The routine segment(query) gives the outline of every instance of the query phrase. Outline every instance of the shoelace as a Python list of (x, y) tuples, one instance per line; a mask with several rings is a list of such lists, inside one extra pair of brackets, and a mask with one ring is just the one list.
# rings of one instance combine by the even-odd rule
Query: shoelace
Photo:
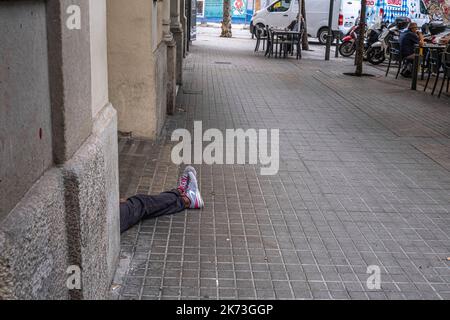
[(180, 182), (179, 187), (183, 189), (184, 190), (185, 190), (187, 186), (188, 178), (187, 176), (182, 176), (180, 180)]

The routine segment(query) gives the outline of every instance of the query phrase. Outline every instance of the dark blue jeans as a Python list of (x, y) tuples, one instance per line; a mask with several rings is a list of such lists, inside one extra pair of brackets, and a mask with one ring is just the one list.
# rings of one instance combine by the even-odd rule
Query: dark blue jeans
[(141, 194), (128, 198), (126, 202), (120, 204), (120, 229), (121, 233), (127, 230), (138, 223), (143, 219), (155, 218), (164, 215), (174, 214), (184, 210), (185, 206), (184, 202), (178, 190), (173, 190), (171, 191), (165, 192), (155, 196)]

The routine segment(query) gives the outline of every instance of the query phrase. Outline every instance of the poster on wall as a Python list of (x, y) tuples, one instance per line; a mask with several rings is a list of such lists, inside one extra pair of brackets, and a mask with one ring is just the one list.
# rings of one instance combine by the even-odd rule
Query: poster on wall
[(238, 18), (245, 18), (247, 9), (247, 1), (249, 0), (233, 0), (232, 5), (232, 16)]
[(449, 24), (450, 22), (450, 0), (423, 0), (423, 2), (425, 6), (426, 7), (431, 20), (435, 20), (442, 21), (447, 24)]
[(367, 0), (366, 16), (367, 22), (370, 26), (376, 22), (377, 18), (382, 16), (382, 8), (383, 0)]
[(403, 3), (403, 0), (386, 0), (388, 8), (389, 7), (401, 8)]
[(449, 8), (450, 0), (367, 0), (367, 21), (369, 25), (373, 24), (382, 19), (383, 20), (389, 23), (393, 22), (397, 17), (404, 16), (408, 17), (420, 25), (429, 21), (443, 21), (448, 24), (449, 22)]

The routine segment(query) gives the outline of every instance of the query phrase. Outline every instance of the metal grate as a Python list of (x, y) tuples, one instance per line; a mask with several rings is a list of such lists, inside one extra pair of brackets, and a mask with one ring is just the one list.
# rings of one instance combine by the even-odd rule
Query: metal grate
[(203, 93), (203, 91), (201, 90), (185, 89), (183, 89), (183, 94), (190, 95), (202, 95)]

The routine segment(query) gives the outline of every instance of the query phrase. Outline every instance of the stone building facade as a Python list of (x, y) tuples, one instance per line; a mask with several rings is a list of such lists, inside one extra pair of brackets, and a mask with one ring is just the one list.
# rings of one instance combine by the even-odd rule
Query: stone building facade
[[(0, 0), (0, 299), (108, 299), (109, 289), (117, 264), (120, 240), (119, 227), (119, 191), (117, 130), (131, 132), (137, 136), (153, 139), (157, 136), (167, 116), (174, 111), (176, 89), (181, 83), (182, 58), (185, 46), (180, 12), (184, 13), (182, 0), (130, 0)], [(81, 272), (77, 286), (77, 267)]]
[(107, 4), (108, 30), (108, 54), (110, 98), (119, 115), (119, 131), (131, 134), (136, 137), (153, 138), (159, 134), (162, 128), (166, 114), (172, 114), (175, 108), (176, 87), (182, 82), (181, 69), (183, 47), (182, 43), (183, 33), (180, 21), (180, 0), (151, 1), (147, 0), (109, 0)]

